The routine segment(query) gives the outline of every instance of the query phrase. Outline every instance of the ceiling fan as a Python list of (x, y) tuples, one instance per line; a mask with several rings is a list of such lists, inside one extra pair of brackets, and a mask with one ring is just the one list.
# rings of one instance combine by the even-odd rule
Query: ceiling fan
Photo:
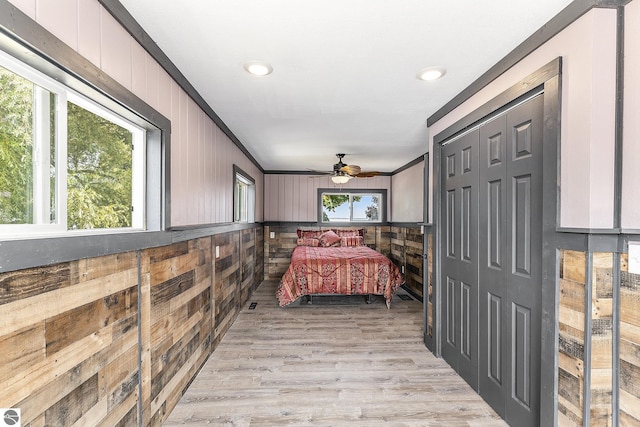
[(349, 181), (350, 179), (355, 177), (360, 178), (366, 178), (380, 175), (380, 172), (374, 171), (362, 171), (360, 166), (356, 165), (346, 165), (342, 160), (345, 155), (344, 153), (339, 153), (335, 155), (339, 158), (339, 162), (333, 165), (333, 171), (325, 172), (318, 172), (322, 175), (330, 175), (333, 182), (337, 184), (343, 184)]

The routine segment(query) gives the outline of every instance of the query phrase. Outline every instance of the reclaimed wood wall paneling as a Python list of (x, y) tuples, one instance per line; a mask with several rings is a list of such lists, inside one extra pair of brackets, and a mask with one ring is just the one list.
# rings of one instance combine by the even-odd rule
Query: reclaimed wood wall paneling
[(558, 425), (582, 425), (584, 402), (584, 386), (585, 334), (584, 327), (585, 323), (586, 269), (587, 254), (583, 252), (564, 250), (560, 254), (559, 283), (560, 288), (559, 309), (559, 350), (558, 389)]
[(126, 416), (137, 421), (138, 348), (137, 323), (138, 311), (137, 268), (137, 254), (132, 252), (92, 259), (76, 261), (0, 275), (0, 285), (9, 291), (0, 305), (0, 316), (3, 320), (0, 332), (0, 349), (7, 350), (0, 371), (3, 385), (0, 396), (4, 406), (22, 408), (22, 425), (66, 425), (77, 422), (116, 422)]
[[(146, 250), (112, 255), (0, 274), (0, 350), (4, 356), (0, 368), (0, 401), (7, 406), (21, 408), (23, 425), (34, 426), (57, 425), (138, 425), (161, 425), (212, 350), (212, 326), (218, 342), (239, 311), (241, 305), (261, 281), (264, 272), (262, 228), (232, 232), (218, 237), (207, 237)], [(229, 260), (216, 265), (213, 258), (214, 244), (221, 244), (221, 258)], [(222, 308), (229, 301), (229, 311), (215, 314), (212, 301)], [(245, 269), (244, 288), (240, 289), (241, 267)], [(240, 252), (241, 235), (244, 251)], [(142, 421), (137, 418), (141, 409)]]

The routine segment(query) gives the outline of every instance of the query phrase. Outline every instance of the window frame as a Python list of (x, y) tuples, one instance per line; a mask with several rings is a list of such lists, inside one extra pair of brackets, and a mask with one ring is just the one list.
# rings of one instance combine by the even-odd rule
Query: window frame
[[(256, 203), (255, 184), (255, 179), (250, 175), (234, 164), (233, 169), (233, 210), (232, 214), (234, 223), (255, 223), (255, 207)], [(239, 199), (240, 193), (237, 188), (247, 188), (243, 195), (242, 199)], [(241, 209), (240, 203), (244, 202), (244, 209)]]
[[(387, 189), (351, 189), (337, 190), (334, 188), (319, 188), (317, 191), (317, 206), (318, 204), (317, 218), (318, 224), (325, 225), (347, 226), (352, 225), (381, 225), (387, 223), (387, 208), (388, 204), (387, 195)], [(323, 221), (323, 209), (322, 198), (323, 194), (336, 194), (357, 195), (380, 195), (380, 217), (378, 221), (353, 221), (327, 222)], [(350, 217), (353, 216), (351, 207), (350, 209)], [(350, 196), (350, 205), (352, 200)]]
[[(86, 235), (145, 231), (149, 222), (156, 229), (160, 229), (161, 220), (148, 220), (148, 204), (158, 200), (158, 192), (150, 198), (146, 192), (148, 176), (146, 168), (150, 160), (147, 155), (147, 133), (150, 129), (150, 123), (142, 121), (130, 111), (121, 109), (117, 112), (100, 101), (101, 96), (88, 86), (84, 87), (86, 93), (82, 93), (67, 85), (59, 83), (59, 79), (67, 83), (73, 78), (65, 73), (65, 79), (50, 75), (12, 55), (0, 48), (0, 66), (26, 80), (34, 84), (33, 157), (39, 159), (34, 167), (33, 180), (40, 182), (38, 186), (34, 185), (34, 221), (29, 224), (0, 224), (1, 240), (78, 235)], [(68, 117), (67, 106), (69, 102), (121, 127), (126, 129), (132, 133), (132, 208), (131, 227), (79, 229), (68, 229), (67, 220), (67, 148), (68, 134), (67, 129)], [(49, 201), (49, 186), (50, 162), (49, 140), (52, 132), (55, 139), (55, 152), (53, 162), (56, 166), (55, 173), (55, 220), (52, 224), (45, 221), (51, 207)], [(55, 115), (55, 130), (49, 129), (49, 118), (53, 110)], [(55, 105), (41, 106), (48, 102), (49, 94), (55, 95)], [(160, 151), (155, 150), (156, 157)], [(157, 169), (155, 175), (161, 170)]]

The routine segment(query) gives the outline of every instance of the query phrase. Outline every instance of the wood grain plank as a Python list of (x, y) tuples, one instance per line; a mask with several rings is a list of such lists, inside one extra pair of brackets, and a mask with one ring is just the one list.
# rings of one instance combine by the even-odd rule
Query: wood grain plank
[(138, 274), (136, 269), (130, 269), (104, 277), (91, 280), (72, 286), (54, 290), (25, 299), (21, 299), (8, 304), (0, 305), (0, 336), (9, 334), (16, 330), (22, 329), (30, 325), (61, 314), (82, 305), (87, 301), (91, 301), (111, 295), (137, 285)]

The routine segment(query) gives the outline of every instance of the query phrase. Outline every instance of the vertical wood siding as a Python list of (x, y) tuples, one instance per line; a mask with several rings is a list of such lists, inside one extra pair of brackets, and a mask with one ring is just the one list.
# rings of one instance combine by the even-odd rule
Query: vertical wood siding
[[(0, 274), (0, 385), (0, 401), (4, 407), (16, 407), (22, 410), (22, 426), (112, 425), (161, 425), (258, 285), (263, 279), (264, 263), (262, 245), (262, 227), (205, 237), (150, 249), (70, 262)], [(215, 245), (220, 246), (220, 258), (215, 259)]]
[(187, 94), (102, 6), (95, 0), (78, 1), (74, 0), (62, 0), (53, 2), (48, 0), (8, 0), (66, 44), (144, 101), (170, 119), (172, 125), (171, 152), (171, 225), (176, 226), (227, 223), (232, 221), (232, 206), (233, 194), (232, 165), (236, 164), (256, 180), (256, 221), (262, 221), (263, 174), (196, 104)]
[(592, 269), (592, 298), (589, 312), (592, 318), (591, 337), (591, 375), (590, 426), (612, 426), (612, 419), (613, 339), (612, 329), (613, 321), (613, 270), (614, 266), (612, 253), (594, 253)]
[(583, 252), (564, 250), (560, 256), (559, 281), (560, 290), (559, 307), (559, 347), (558, 398), (558, 425), (582, 425), (584, 402), (585, 329), (586, 261), (587, 254)]
[(619, 418), (620, 426), (635, 426), (640, 425), (640, 274), (628, 273), (628, 254), (622, 254), (621, 269), (620, 312), (620, 378), (619, 401), (620, 405)]

